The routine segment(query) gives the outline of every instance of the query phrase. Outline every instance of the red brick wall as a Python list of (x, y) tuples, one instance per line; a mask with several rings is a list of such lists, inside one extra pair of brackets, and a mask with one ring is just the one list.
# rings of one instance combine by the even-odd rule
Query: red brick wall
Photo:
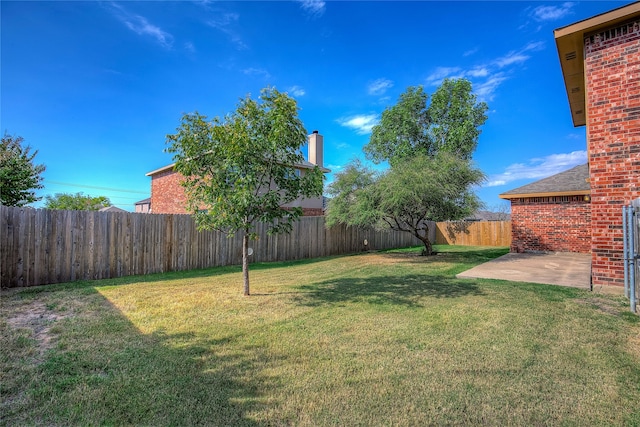
[(549, 252), (570, 252), (589, 253), (591, 248), (590, 226), (591, 218), (591, 207), (589, 202), (584, 201), (584, 196), (565, 196), (561, 197), (548, 197), (511, 199), (512, 242), (511, 247), (512, 252), (540, 251)]
[[(153, 175), (151, 185), (151, 213), (162, 214), (181, 214), (188, 213), (186, 209), (187, 200), (184, 189), (180, 184), (182, 176), (171, 169), (169, 169)], [(303, 207), (303, 216), (322, 216), (323, 212), (322, 208), (307, 208)]]
[(621, 206), (640, 196), (640, 24), (636, 21), (585, 38), (585, 61), (587, 116), (587, 133), (592, 203), (592, 276), (594, 285), (623, 285), (623, 264), (622, 221)]
[(182, 214), (187, 213), (186, 208), (186, 198), (183, 187), (180, 184), (182, 176), (171, 169), (169, 169), (153, 175), (151, 183), (151, 212), (158, 214)]

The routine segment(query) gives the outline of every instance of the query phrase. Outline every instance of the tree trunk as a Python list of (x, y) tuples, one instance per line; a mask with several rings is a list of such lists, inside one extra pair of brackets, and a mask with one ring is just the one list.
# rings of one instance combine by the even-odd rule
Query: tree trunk
[(244, 284), (244, 296), (250, 296), (249, 279), (248, 251), (249, 243), (249, 234), (246, 230), (243, 239), (243, 249), (242, 253), (243, 255), (242, 264), (242, 268)]
[(429, 239), (429, 234), (427, 229), (424, 236), (422, 236), (417, 230), (414, 234), (418, 239), (422, 241), (425, 247), (423, 251), (423, 255), (427, 255), (428, 256), (432, 255), (433, 251), (432, 245)]

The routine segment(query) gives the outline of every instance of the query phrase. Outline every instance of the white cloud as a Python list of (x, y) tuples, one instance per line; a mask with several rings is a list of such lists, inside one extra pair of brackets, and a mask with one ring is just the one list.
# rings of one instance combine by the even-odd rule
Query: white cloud
[(379, 78), (369, 84), (367, 90), (370, 95), (383, 95), (387, 90), (393, 86), (393, 81), (383, 78)]
[(336, 121), (341, 125), (355, 130), (357, 133), (362, 135), (370, 133), (372, 129), (378, 122), (378, 116), (375, 114), (370, 114), (366, 115), (357, 115), (341, 118)]
[(434, 86), (440, 85), (445, 78), (455, 79), (462, 78), (466, 78), (472, 81), (474, 91), (480, 101), (490, 101), (494, 99), (497, 89), (504, 81), (508, 79), (508, 73), (512, 68), (525, 62), (531, 57), (527, 52), (541, 50), (544, 46), (544, 42), (530, 42), (518, 51), (513, 51), (503, 56), (484, 64), (476, 65), (468, 69), (464, 69), (460, 67), (437, 67), (426, 79), (426, 83)]
[(325, 1), (321, 0), (298, 0), (302, 9), (312, 17), (319, 17), (323, 15), (326, 7)]
[(438, 85), (446, 78), (460, 78), (458, 76), (464, 76), (464, 73), (460, 67), (437, 67), (426, 79), (429, 84)]
[(495, 65), (501, 68), (508, 66), (513, 64), (522, 63), (530, 59), (530, 55), (526, 54), (526, 52), (535, 51), (541, 50), (545, 44), (544, 42), (531, 42), (518, 51), (513, 51), (502, 57), (495, 60)]
[(244, 74), (250, 76), (263, 77), (264, 79), (268, 79), (272, 76), (270, 74), (267, 70), (260, 68), (256, 68), (250, 67), (252, 68), (248, 68), (241, 70)]
[(492, 176), (489, 179), (485, 187), (501, 186), (517, 180), (530, 179), (538, 180), (564, 171), (587, 162), (587, 151), (575, 151), (568, 153), (554, 154), (541, 158), (536, 158), (530, 159), (528, 163), (518, 163), (508, 166), (503, 173)]
[(344, 166), (342, 165), (328, 164), (324, 166), (334, 172), (341, 170)]
[(196, 51), (195, 47), (192, 42), (185, 42), (184, 45), (185, 50), (186, 50), (190, 53), (195, 53)]
[(469, 50), (463, 53), (464, 58), (465, 57), (470, 56), (478, 52), (479, 50), (478, 48), (474, 48), (474, 49)]
[(545, 41), (539, 41), (537, 42), (531, 42), (526, 45), (522, 50), (523, 51), (537, 51), (543, 49), (545, 45)]
[(121, 6), (115, 3), (110, 3), (112, 13), (128, 28), (139, 35), (146, 36), (150, 36), (156, 40), (161, 45), (166, 48), (172, 48), (174, 38), (171, 34), (152, 24), (144, 17), (130, 12), (125, 9)]
[(498, 73), (493, 75), (489, 78), (475, 85), (474, 86), (474, 92), (478, 97), (479, 100), (486, 101), (490, 101), (494, 99), (496, 91), (500, 84), (507, 79), (502, 73)]
[(566, 2), (559, 6), (537, 6), (532, 10), (531, 15), (536, 21), (552, 21), (560, 19), (572, 13), (572, 9), (575, 3), (571, 2)]
[(511, 65), (524, 62), (530, 58), (529, 56), (518, 52), (511, 52), (506, 55), (502, 57), (495, 60), (496, 67), (502, 68)]
[(470, 70), (465, 74), (469, 76), (477, 78), (481, 77), (485, 77), (489, 75), (490, 73), (487, 67), (477, 67)]
[(300, 97), (305, 95), (307, 93), (306, 92), (302, 87), (295, 85), (288, 89), (288, 92), (292, 95), (296, 97)]
[(239, 17), (238, 13), (228, 12), (223, 13), (219, 13), (216, 17), (210, 19), (206, 22), (209, 26), (218, 30), (225, 34), (231, 41), (235, 45), (237, 49), (242, 50), (247, 49), (247, 46), (239, 35), (232, 27), (239, 22)]

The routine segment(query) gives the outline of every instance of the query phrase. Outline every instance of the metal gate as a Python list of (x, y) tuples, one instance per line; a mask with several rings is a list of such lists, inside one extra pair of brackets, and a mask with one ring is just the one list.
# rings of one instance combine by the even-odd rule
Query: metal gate
[(636, 313), (636, 308), (637, 302), (640, 298), (639, 280), (640, 276), (640, 198), (631, 201), (633, 202), (628, 206), (623, 206), (622, 210), (623, 218), (624, 268), (624, 282), (625, 296), (629, 298), (631, 311)]

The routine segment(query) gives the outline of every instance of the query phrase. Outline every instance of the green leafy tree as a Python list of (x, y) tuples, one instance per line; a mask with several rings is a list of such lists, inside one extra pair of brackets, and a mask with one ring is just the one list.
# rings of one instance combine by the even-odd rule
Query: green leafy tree
[(38, 151), (31, 152), (31, 147), (27, 145), (23, 146), (24, 139), (19, 136), (12, 136), (5, 133), (1, 140), (0, 149), (0, 204), (8, 206), (20, 207), (42, 199), (35, 195), (35, 190), (43, 189), (41, 173), (46, 169), (42, 164), (38, 165), (34, 163), (34, 159)]
[(411, 233), (424, 244), (424, 254), (429, 255), (433, 252), (432, 245), (429, 239), (429, 225), (427, 221), (438, 221), (462, 219), (476, 211), (482, 204), (471, 188), (484, 180), (484, 174), (464, 159), (460, 159), (448, 153), (440, 153), (434, 157), (419, 155), (397, 164), (385, 172), (377, 175), (369, 169), (356, 162), (347, 166), (344, 171), (337, 174), (334, 182), (328, 187), (328, 191), (333, 197), (328, 206), (327, 221), (328, 226), (338, 223), (357, 226), (374, 226), (380, 229), (388, 229)]
[(175, 169), (184, 176), (183, 184), (188, 201), (187, 209), (193, 213), (199, 229), (216, 229), (232, 235), (239, 232), (243, 234), (243, 267), (244, 295), (249, 295), (248, 246), (250, 239), (258, 239), (254, 228), (257, 223), (267, 223), (269, 233), (290, 232), (294, 221), (302, 215), (302, 208), (282, 208), (300, 197), (317, 197), (323, 193), (323, 174), (319, 168), (307, 169), (301, 174), (296, 173), (296, 166), (305, 161), (300, 149), (307, 141), (307, 133), (298, 116), (298, 108), (295, 100), (273, 88), (262, 89), (259, 101), (253, 100), (249, 96), (240, 100), (235, 111), (223, 118), (217, 117), (210, 121), (204, 116), (197, 113), (184, 115), (176, 134), (167, 135), (168, 151), (174, 153)]
[(379, 124), (373, 128), (369, 143), (364, 148), (365, 156), (376, 163), (388, 161), (391, 168), (384, 173), (376, 174), (358, 162), (353, 162), (342, 172), (338, 174), (328, 190), (333, 197), (328, 206), (327, 219), (328, 224), (343, 223), (349, 225), (374, 226), (411, 233), (425, 245), (424, 254), (432, 254), (432, 246), (429, 240), (429, 221), (457, 220), (473, 213), (481, 206), (481, 202), (471, 190), (485, 179), (484, 174), (470, 162), (476, 148), (481, 126), (486, 120), (487, 104), (477, 101), (469, 81), (464, 79), (447, 80), (435, 91), (428, 104), (428, 96), (421, 86), (409, 87), (400, 97), (398, 103), (384, 111)]
[(472, 91), (471, 83), (465, 79), (445, 79), (441, 85), (435, 92), (428, 104), (428, 97), (422, 86), (410, 87), (399, 97), (398, 103), (383, 112), (379, 124), (373, 127), (370, 142), (363, 148), (367, 158), (376, 163), (387, 161), (392, 165), (416, 155), (434, 156), (440, 152), (449, 152), (460, 158), (469, 160), (476, 148), (481, 126), (486, 122), (488, 105), (483, 102), (478, 102), (476, 95)]
[(57, 193), (53, 196), (49, 195), (45, 197), (45, 209), (64, 210), (91, 210), (95, 211), (112, 205), (110, 201), (106, 196), (95, 196), (84, 195), (81, 193), (72, 194), (68, 193)]
[(371, 169), (367, 167), (358, 159), (354, 159), (341, 171), (335, 174), (335, 179), (327, 188), (327, 193), (331, 196), (326, 213), (327, 226), (331, 226), (337, 223), (343, 223), (348, 225), (369, 226), (377, 222), (376, 212), (373, 208), (372, 194), (370, 188), (376, 182), (377, 174)]

